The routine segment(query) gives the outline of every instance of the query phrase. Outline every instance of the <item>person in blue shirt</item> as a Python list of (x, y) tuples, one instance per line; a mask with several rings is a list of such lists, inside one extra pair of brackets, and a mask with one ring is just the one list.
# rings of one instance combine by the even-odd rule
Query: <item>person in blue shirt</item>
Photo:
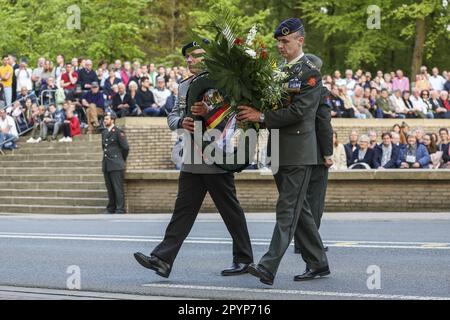
[(417, 143), (417, 139), (415, 135), (408, 135), (407, 140), (408, 144), (400, 150), (400, 154), (397, 162), (397, 166), (402, 169), (415, 168), (428, 168), (430, 161), (430, 157), (428, 152), (426, 148), (423, 144)]

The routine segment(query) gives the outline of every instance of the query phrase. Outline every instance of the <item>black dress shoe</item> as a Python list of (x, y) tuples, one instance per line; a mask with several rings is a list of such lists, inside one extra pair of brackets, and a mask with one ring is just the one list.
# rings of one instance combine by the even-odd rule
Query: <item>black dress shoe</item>
[(106, 210), (102, 213), (105, 214), (114, 214), (114, 211)]
[(311, 280), (317, 277), (322, 277), (326, 276), (330, 274), (330, 271), (328, 266), (326, 266), (326, 267), (318, 269), (309, 269), (307, 268), (303, 274), (295, 276), (294, 279), (294, 281), (306, 281)]
[(259, 264), (257, 265), (253, 263), (249, 265), (248, 269), (248, 273), (260, 279), (261, 282), (267, 285), (273, 285), (274, 279), (274, 277), (270, 271), (269, 271), (263, 266)]
[(171, 270), (171, 266), (167, 263), (156, 257), (156, 256), (152, 255), (149, 257), (139, 252), (138, 252), (134, 254), (134, 256), (138, 263), (144, 267), (150, 269), (154, 271), (159, 275), (163, 277), (168, 278), (170, 274)]
[(329, 251), (329, 247), (327, 246), (325, 246), (324, 249), (325, 252), (328, 252)]
[(222, 276), (232, 276), (244, 274), (249, 272), (248, 271), (249, 264), (239, 263), (233, 263), (230, 268), (223, 270), (221, 273)]

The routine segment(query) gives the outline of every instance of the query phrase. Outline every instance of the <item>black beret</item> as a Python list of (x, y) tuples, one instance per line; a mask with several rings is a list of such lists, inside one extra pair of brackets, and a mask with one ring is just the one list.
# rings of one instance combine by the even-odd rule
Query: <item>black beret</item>
[(301, 19), (297, 18), (290, 18), (280, 23), (280, 24), (276, 29), (274, 33), (274, 37), (277, 38), (282, 36), (286, 36), (300, 30), (305, 26), (303, 26), (303, 22)]
[[(189, 43), (184, 46), (183, 45), (182, 51), (182, 55), (185, 56), (186, 56), (186, 54), (187, 50), (193, 47), (200, 47), (200, 45), (196, 42), (194, 41)], [(207, 39), (202, 39), (202, 41), (204, 44), (208, 44), (211, 42)]]
[(106, 116), (110, 116), (112, 120), (113, 119), (117, 119), (117, 115), (116, 114), (114, 111), (109, 111), (104, 115)]

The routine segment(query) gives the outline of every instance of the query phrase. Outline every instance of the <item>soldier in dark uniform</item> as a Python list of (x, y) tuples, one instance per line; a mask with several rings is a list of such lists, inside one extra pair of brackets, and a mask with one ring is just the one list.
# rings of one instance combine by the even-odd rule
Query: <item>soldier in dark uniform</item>
[[(325, 198), (328, 181), (328, 170), (333, 164), (332, 160), (333, 150), (332, 138), (333, 132), (331, 121), (331, 106), (326, 103), (326, 99), (330, 94), (329, 90), (323, 86), (321, 100), (316, 115), (316, 127), (318, 164), (313, 166), (311, 177), (307, 193), (307, 201), (302, 210), (311, 210), (313, 217), (318, 229), (320, 228), (321, 220), (324, 210)], [(304, 261), (308, 264), (309, 255), (307, 251), (308, 247), (306, 244), (308, 240), (304, 238), (307, 233), (303, 232), (304, 224), (303, 226), (300, 219), (294, 237), (295, 249), (295, 253), (301, 253)], [(322, 63), (321, 59), (311, 54), (306, 54), (306, 57), (320, 70)], [(307, 280), (308, 278), (302, 279)]]
[[(209, 193), (221, 216), (233, 240), (233, 259), (231, 267), (221, 271), (221, 276), (233, 276), (247, 273), (249, 264), (253, 262), (253, 254), (245, 216), (236, 195), (234, 176), (232, 172), (228, 172), (214, 165), (210, 165), (203, 162), (198, 163), (186, 156), (182, 165), (179, 180), (178, 192), (174, 210), (171, 220), (166, 230), (163, 241), (156, 246), (149, 256), (139, 252), (134, 254), (135, 259), (143, 266), (155, 271), (159, 275), (166, 278), (170, 275), (174, 261), (184, 241), (190, 232), (207, 192)], [(193, 159), (195, 152), (202, 152), (195, 147), (195, 142), (189, 137), (194, 130), (194, 120), (186, 114), (186, 101), (187, 93), (194, 77), (190, 77), (180, 84), (178, 96), (174, 107), (167, 119), (169, 127), (173, 130), (184, 129), (184, 140), (186, 144), (183, 151), (190, 150)], [(195, 75), (203, 72), (197, 68), (205, 51), (193, 42), (183, 47), (182, 52), (187, 61), (190, 72)], [(197, 102), (192, 108), (192, 115), (202, 117), (208, 114), (208, 106), (201, 102)]]
[(123, 183), (126, 159), (129, 153), (129, 147), (127, 139), (124, 132), (115, 125), (116, 114), (113, 112), (107, 112), (104, 118), (104, 124), (105, 128), (102, 131), (102, 143), (103, 155), (102, 168), (108, 193), (109, 202), (105, 213), (116, 213), (120, 214), (125, 213), (125, 199)]
[(302, 210), (307, 200), (306, 196), (313, 166), (317, 164), (316, 113), (321, 99), (322, 91), (321, 74), (304, 54), (302, 49), (304, 42), (304, 28), (301, 20), (293, 18), (281, 23), (276, 30), (274, 35), (278, 42), (278, 49), (281, 55), (288, 61), (283, 69), (288, 75), (285, 85), (289, 94), (282, 107), (275, 111), (267, 111), (262, 113), (248, 106), (240, 106), (239, 121), (262, 122), (270, 130), (279, 129), (279, 168), (274, 177), (279, 194), (276, 209), (276, 223), (269, 249), (257, 265), (253, 264), (249, 266), (249, 273), (258, 278), (265, 284), (272, 285), (281, 260), (292, 240), (300, 219), (307, 241), (308, 253), (312, 255), (307, 266), (310, 277), (323, 276), (330, 274), (327, 258), (311, 210)]

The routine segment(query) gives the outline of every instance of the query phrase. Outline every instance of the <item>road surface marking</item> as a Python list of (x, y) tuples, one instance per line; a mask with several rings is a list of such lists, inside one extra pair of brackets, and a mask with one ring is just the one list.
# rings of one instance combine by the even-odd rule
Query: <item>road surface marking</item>
[(270, 294), (281, 294), (298, 295), (311, 296), (334, 297), (360, 298), (373, 299), (384, 299), (407, 300), (450, 300), (450, 297), (417, 296), (402, 295), (380, 294), (349, 293), (343, 292), (319, 291), (295, 290), (269, 289), (244, 288), (232, 287), (204, 286), (186, 285), (166, 284), (145, 284), (141, 286), (150, 288), (173, 289), (199, 290), (208, 291), (240, 292)]
[[(12, 233), (0, 232), (0, 238), (9, 239), (31, 239), (54, 240), (96, 241), (134, 242), (160, 242), (163, 236), (141, 236), (119, 235), (101, 235), (79, 234), (65, 234), (43, 233)], [(330, 247), (345, 248), (369, 248), (392, 249), (412, 249), (435, 250), (450, 250), (450, 243), (420, 242), (393, 242), (371, 241), (341, 241), (324, 241), (324, 244)], [(188, 237), (184, 243), (199, 244), (231, 244), (232, 240), (229, 238)], [(270, 243), (270, 239), (251, 239), (253, 245), (268, 246)]]

